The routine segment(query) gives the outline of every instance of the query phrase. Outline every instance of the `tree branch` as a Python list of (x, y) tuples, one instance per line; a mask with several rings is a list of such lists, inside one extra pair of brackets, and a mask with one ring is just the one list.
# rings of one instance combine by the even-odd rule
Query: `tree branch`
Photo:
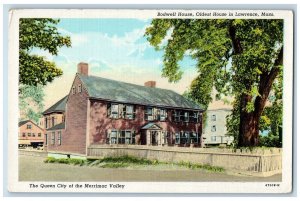
[(278, 74), (280, 69), (278, 65), (282, 65), (283, 61), (283, 47), (281, 47), (281, 49), (274, 63), (274, 66), (269, 73), (267, 72), (261, 74), (260, 76), (259, 93), (262, 96), (257, 96), (255, 102), (255, 114), (259, 116), (262, 114), (264, 108), (270, 92), (272, 87), (272, 85)]
[(241, 54), (243, 50), (241, 45), (240, 40), (239, 38), (236, 38), (236, 30), (234, 26), (232, 24), (229, 28), (229, 34), (231, 39), (234, 52), (234, 54)]

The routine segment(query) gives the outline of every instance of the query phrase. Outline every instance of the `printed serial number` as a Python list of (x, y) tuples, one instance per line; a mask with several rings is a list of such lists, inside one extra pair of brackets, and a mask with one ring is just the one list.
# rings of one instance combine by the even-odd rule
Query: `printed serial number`
[(281, 185), (279, 184), (265, 184), (266, 187), (279, 187)]

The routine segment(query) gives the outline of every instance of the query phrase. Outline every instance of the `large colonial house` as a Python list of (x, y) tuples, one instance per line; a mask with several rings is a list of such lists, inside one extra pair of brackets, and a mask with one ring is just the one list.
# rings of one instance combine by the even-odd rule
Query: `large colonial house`
[(19, 126), (18, 141), (18, 146), (21, 147), (25, 147), (29, 146), (34, 147), (42, 147), (44, 142), (44, 137), (45, 131), (44, 129), (40, 127), (32, 121), (30, 120), (23, 120), (25, 121), (20, 121), (18, 125)]
[(77, 67), (78, 71), (75, 76), (72, 86), (68, 95), (60, 100), (44, 112), (44, 124), (47, 131), (45, 139), (45, 148), (50, 152), (76, 154), (86, 155), (88, 147), (92, 145), (109, 145), (113, 146), (119, 144), (129, 145), (133, 144), (137, 145), (160, 146), (194, 146), (196, 147), (201, 145), (202, 126), (202, 107), (178, 94), (171, 90), (156, 88), (156, 82), (152, 81), (145, 82), (145, 86), (137, 85), (88, 75), (88, 63), (79, 63)]

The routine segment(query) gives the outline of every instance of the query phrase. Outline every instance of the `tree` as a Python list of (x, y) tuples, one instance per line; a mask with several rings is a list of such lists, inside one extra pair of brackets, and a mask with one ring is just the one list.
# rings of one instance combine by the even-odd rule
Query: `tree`
[(59, 20), (46, 18), (21, 18), (19, 25), (19, 85), (19, 107), (21, 111), (21, 118), (28, 118), (37, 122), (39, 117), (41, 117), (41, 113), (43, 109), (43, 100), (44, 94), (42, 85), (45, 85), (49, 82), (53, 81), (54, 78), (62, 75), (62, 70), (56, 67), (55, 62), (47, 61), (45, 57), (31, 54), (32, 48), (37, 48), (48, 52), (53, 55), (58, 55), (58, 48), (64, 46), (71, 47), (71, 41), (69, 36), (62, 36), (57, 30), (56, 26), (59, 22)]
[(56, 77), (62, 75), (62, 70), (56, 67), (55, 63), (48, 61), (43, 57), (36, 55), (31, 55), (30, 52), (33, 48), (38, 48), (47, 51), (53, 55), (58, 55), (58, 48), (64, 46), (71, 47), (71, 42), (70, 37), (66, 36), (61, 36), (56, 27), (60, 20), (51, 19), (47, 18), (21, 18), (19, 26), (19, 80), (20, 84), (32, 85), (37, 86), (38, 84), (45, 85), (50, 82)]
[(44, 103), (43, 105), (44, 95), (43, 89), (41, 85), (36, 86), (26, 85), (20, 85), (20, 91), (23, 92), (19, 94), (19, 107), (21, 114), (21, 120), (27, 119), (31, 119), (37, 123), (39, 119), (42, 115), (41, 114), (43, 111)]
[[(238, 146), (254, 146), (258, 145), (259, 133), (259, 121), (264, 109), (274, 82), (282, 70), (283, 52), (283, 20), (247, 20), (235, 19), (231, 20), (215, 19), (154, 19), (146, 30), (145, 34), (148, 40), (156, 49), (164, 51), (162, 76), (167, 77), (171, 83), (180, 80), (183, 72), (180, 69), (178, 62), (188, 55), (197, 61), (198, 76), (193, 80), (190, 87), (193, 98), (199, 102), (207, 106), (211, 99), (211, 93), (214, 86), (217, 91), (217, 96), (224, 95), (232, 95), (235, 99), (233, 113), (230, 119), (238, 138)], [(162, 43), (166, 38), (167, 40), (166, 44)]]

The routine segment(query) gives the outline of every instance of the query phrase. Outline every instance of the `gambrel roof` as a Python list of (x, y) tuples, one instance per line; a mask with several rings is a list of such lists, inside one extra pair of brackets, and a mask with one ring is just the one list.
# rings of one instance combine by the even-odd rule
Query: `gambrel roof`
[(82, 82), (88, 93), (90, 98), (105, 100), (114, 102), (127, 103), (142, 105), (161, 107), (172, 108), (184, 109), (199, 110), (204, 110), (204, 107), (201, 106), (192, 101), (187, 99), (181, 95), (171, 90), (143, 86), (104, 78), (93, 76), (88, 76), (80, 74), (77, 74), (79, 78)]

